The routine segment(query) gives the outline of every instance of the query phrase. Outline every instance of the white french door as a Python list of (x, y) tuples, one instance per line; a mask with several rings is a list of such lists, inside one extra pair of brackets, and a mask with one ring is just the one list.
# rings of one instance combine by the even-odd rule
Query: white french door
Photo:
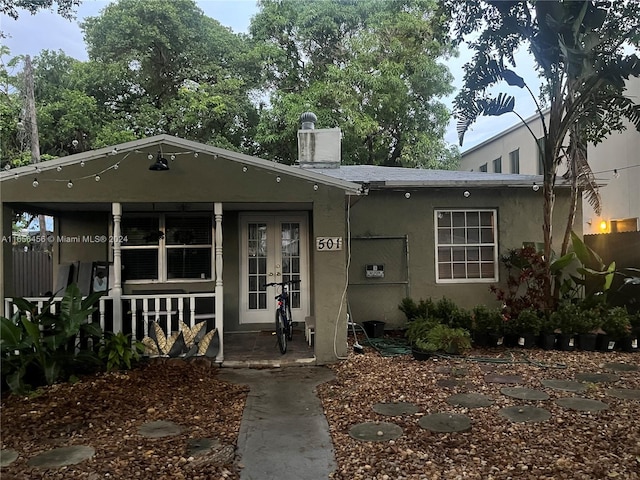
[(300, 284), (290, 287), (290, 302), (294, 321), (303, 321), (308, 312), (309, 305), (307, 216), (303, 214), (282, 214), (241, 215), (241, 224), (240, 323), (273, 323), (275, 316), (275, 297), (280, 287), (266, 287), (267, 283), (289, 280), (301, 280)]

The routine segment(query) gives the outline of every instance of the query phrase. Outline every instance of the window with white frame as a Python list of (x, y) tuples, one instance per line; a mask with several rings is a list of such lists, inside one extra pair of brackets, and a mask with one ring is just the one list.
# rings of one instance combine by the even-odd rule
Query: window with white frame
[(206, 279), (212, 279), (212, 221), (210, 215), (191, 216), (180, 214), (161, 214), (152, 216), (123, 215), (121, 226), (122, 234), (126, 239), (121, 248), (123, 272), (122, 277), (124, 281), (148, 280), (159, 281)]
[(463, 210), (443, 210), (434, 211), (436, 260), (436, 283), (493, 282), (498, 281), (497, 211), (493, 209)]

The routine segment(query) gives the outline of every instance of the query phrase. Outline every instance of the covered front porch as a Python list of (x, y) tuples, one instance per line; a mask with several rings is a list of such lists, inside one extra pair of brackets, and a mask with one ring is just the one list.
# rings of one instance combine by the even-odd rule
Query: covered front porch
[[(250, 360), (246, 339), (253, 335), (261, 340), (261, 355), (270, 351), (273, 363), (283, 359), (277, 348), (270, 349), (270, 333), (274, 328), (273, 287), (265, 288), (266, 283), (290, 279), (303, 280), (294, 292), (293, 316), (299, 331), (291, 347), (301, 346), (299, 352), (288, 352), (285, 357), (324, 364), (333, 361), (346, 353), (346, 311), (343, 293), (346, 286), (346, 255), (344, 249), (316, 249), (317, 238), (345, 239), (345, 198), (360, 194), (359, 186), (298, 167), (286, 166), (165, 135), (42, 163), (37, 167), (23, 167), (2, 173), (1, 209), (3, 237), (11, 238), (11, 222), (14, 212), (26, 211), (55, 217), (52, 245), (54, 293), (59, 296), (66, 285), (77, 282), (85, 295), (95, 290), (96, 265), (105, 269), (108, 287), (90, 321), (99, 322), (105, 331), (123, 332), (140, 341), (160, 332), (169, 342), (176, 333), (201, 328), (200, 333), (215, 331), (219, 348), (215, 355), (215, 362)], [(4, 242), (1, 267), (0, 306), (5, 316), (12, 314), (11, 242)], [(166, 163), (166, 170), (154, 170), (155, 151)], [(314, 320), (314, 343), (309, 342), (308, 318)], [(32, 299), (43, 306), (49, 296)], [(244, 346), (232, 350), (233, 338)], [(76, 271), (69, 275), (69, 265)]]

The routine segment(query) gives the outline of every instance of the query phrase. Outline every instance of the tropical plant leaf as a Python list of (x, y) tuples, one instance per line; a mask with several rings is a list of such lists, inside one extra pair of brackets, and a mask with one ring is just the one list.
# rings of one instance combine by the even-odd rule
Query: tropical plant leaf
[(24, 346), (23, 335), (22, 336), (23, 330), (11, 320), (4, 317), (0, 317), (0, 351), (4, 352), (7, 351), (18, 350)]
[(508, 85), (512, 86), (516, 86), (520, 88), (524, 88), (525, 84), (524, 79), (518, 75), (513, 71), (509, 69), (504, 69), (500, 74), (502, 78), (506, 81)]

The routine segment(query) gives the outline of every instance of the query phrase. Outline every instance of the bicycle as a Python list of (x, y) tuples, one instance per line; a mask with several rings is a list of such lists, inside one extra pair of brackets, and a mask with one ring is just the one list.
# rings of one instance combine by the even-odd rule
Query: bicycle
[(265, 286), (279, 286), (283, 289), (275, 298), (277, 302), (275, 318), (276, 335), (279, 348), (282, 354), (286, 353), (287, 347), (287, 341), (291, 341), (293, 337), (293, 323), (289, 298), (289, 285), (300, 283), (300, 280), (288, 280), (281, 282), (274, 282), (265, 284)]

